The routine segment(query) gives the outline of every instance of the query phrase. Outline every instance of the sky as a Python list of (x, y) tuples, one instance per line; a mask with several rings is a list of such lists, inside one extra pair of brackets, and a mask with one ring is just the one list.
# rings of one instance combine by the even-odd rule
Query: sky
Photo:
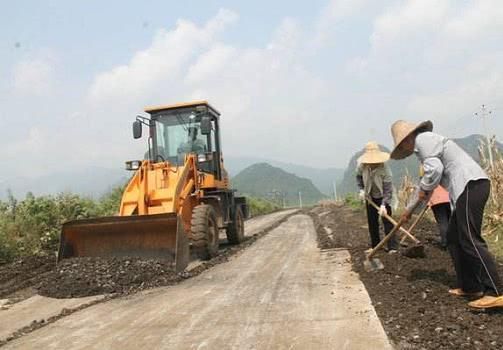
[[(316, 167), (345, 167), (350, 157), (371, 139), (392, 148), (391, 123), (398, 119), (413, 121), (432, 120), (436, 131), (448, 137), (460, 137), (485, 131), (501, 138), (503, 130), (503, 2), (498, 0), (461, 1), (445, 0), (394, 0), (231, 1), (55, 1), (18, 0), (3, 3), (0, 15), (0, 121), (3, 126), (3, 136), (0, 140), (0, 158), (3, 164), (0, 181), (18, 176), (35, 177), (61, 171), (66, 168), (79, 169), (94, 166), (122, 169), (124, 161), (141, 157), (146, 147), (146, 139), (132, 140), (131, 124), (136, 115), (145, 115), (143, 107), (205, 98), (221, 113), (223, 155), (259, 157)], [(483, 103), (492, 111), (485, 130), (480, 119), (474, 116)]]

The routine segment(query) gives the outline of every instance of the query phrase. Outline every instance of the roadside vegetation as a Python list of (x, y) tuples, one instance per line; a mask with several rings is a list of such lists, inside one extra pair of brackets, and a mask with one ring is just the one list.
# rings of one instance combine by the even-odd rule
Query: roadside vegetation
[[(62, 224), (67, 221), (72, 220), (114, 215), (118, 212), (123, 189), (120, 185), (98, 199), (94, 199), (70, 193), (62, 193), (57, 195), (35, 196), (29, 192), (23, 200), (16, 199), (10, 193), (6, 201), (0, 201), (0, 264), (6, 263), (25, 256), (53, 254), (57, 251)], [(250, 205), (250, 214), (254, 216), (266, 214), (281, 208), (277, 205), (264, 199), (248, 198)]]
[(122, 191), (122, 187), (118, 187), (96, 200), (70, 193), (63, 193), (53, 196), (35, 196), (31, 193), (27, 194), (24, 200), (17, 200), (10, 193), (6, 201), (0, 201), (0, 264), (11, 261), (16, 258), (31, 255), (43, 255), (55, 252), (58, 246), (61, 227), (65, 221), (110, 215), (114, 215), (118, 210)]
[(282, 208), (277, 204), (271, 201), (266, 200), (264, 199), (253, 197), (247, 197), (247, 200), (249, 205), (250, 211), (250, 217), (267, 214), (278, 210)]
[(363, 208), (364, 206), (364, 204), (362, 200), (357, 197), (359, 196), (355, 193), (348, 193), (344, 198), (344, 204), (350, 207), (355, 210), (359, 210)]
[(501, 154), (494, 146), (494, 140), (492, 140), (493, 144), (493, 152), (494, 158), (493, 167), (491, 168), (488, 159), (484, 156), (483, 147), (487, 147), (485, 145), (481, 145), (479, 149), (482, 161), (491, 180), (491, 194), (485, 212), (483, 232), (485, 238), (494, 254), (500, 258), (503, 258), (503, 173), (503, 159)]

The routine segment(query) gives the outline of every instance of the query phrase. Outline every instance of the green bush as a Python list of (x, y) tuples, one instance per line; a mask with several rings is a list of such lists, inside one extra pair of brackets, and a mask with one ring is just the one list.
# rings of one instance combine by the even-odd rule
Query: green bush
[(7, 201), (0, 201), (0, 263), (5, 263), (19, 256), (49, 253), (57, 250), (62, 224), (66, 221), (118, 214), (123, 187), (117, 187), (99, 199), (95, 200), (70, 193), (62, 193), (55, 196), (35, 196), (31, 193), (26, 194), (25, 199), (19, 201), (9, 194)]
[[(118, 213), (124, 186), (114, 188), (97, 200), (70, 193), (63, 193), (53, 196), (34, 196), (31, 192), (22, 200), (17, 200), (11, 194), (6, 201), (0, 201), (0, 264), (6, 263), (18, 257), (41, 254), (52, 254), (58, 249), (59, 239), (63, 223), (72, 220), (114, 215)], [(251, 216), (263, 215), (281, 209), (278, 205), (266, 200), (255, 198), (248, 198)]]
[(348, 193), (344, 198), (344, 203), (348, 206), (354, 209), (359, 209), (363, 208), (363, 204), (362, 200), (360, 200), (356, 194), (352, 193)]
[(119, 211), (120, 207), (120, 203), (122, 198), (122, 195), (125, 189), (125, 186), (117, 186), (101, 197), (99, 201), (99, 210), (101, 216), (110, 216), (117, 215)]
[(255, 216), (262, 215), (273, 212), (282, 208), (278, 205), (272, 202), (263, 199), (252, 197), (247, 197), (247, 201), (250, 209), (250, 215), (251, 217)]

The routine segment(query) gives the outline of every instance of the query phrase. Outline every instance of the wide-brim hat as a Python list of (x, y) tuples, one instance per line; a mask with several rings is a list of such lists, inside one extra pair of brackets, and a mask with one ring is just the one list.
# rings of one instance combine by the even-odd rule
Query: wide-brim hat
[(381, 151), (378, 144), (372, 141), (367, 143), (364, 149), (364, 153), (358, 158), (358, 162), (364, 164), (374, 164), (383, 163), (390, 159), (390, 154), (386, 152)]
[(395, 146), (390, 155), (392, 159), (402, 159), (407, 157), (411, 155), (414, 151), (406, 151), (401, 147), (403, 142), (407, 137), (413, 133), (417, 132), (418, 133), (433, 130), (433, 123), (430, 121), (425, 121), (418, 124), (412, 123), (403, 120), (399, 120), (392, 124), (391, 129), (391, 133), (393, 137)]

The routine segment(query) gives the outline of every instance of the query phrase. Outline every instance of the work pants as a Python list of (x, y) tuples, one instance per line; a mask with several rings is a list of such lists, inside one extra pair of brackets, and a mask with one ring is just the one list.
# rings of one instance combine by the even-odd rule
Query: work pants
[(490, 192), (490, 182), (486, 179), (471, 181), (466, 186), (464, 191), (457, 201), (455, 210), (452, 214), (448, 229), (447, 238), (448, 248), (454, 263), (458, 286), (466, 292), (484, 292), (490, 295), (500, 295), (503, 291), (494, 258), (489, 251), (486, 243), (481, 235), (481, 231), (484, 208)]
[[(366, 206), (368, 225), (371, 243), (373, 249), (380, 241), (379, 215), (378, 210), (366, 201)], [(387, 234), (393, 229), (394, 225), (389, 221), (382, 216), (382, 221), (384, 228), (385, 235)], [(395, 236), (387, 242), (387, 247), (390, 251), (391, 249), (398, 250), (398, 243)], [(378, 206), (380, 206), (382, 202), (382, 198), (372, 198), (372, 201)], [(388, 215), (392, 215), (391, 207), (388, 205), (386, 205)]]
[(447, 233), (449, 225), (449, 221), (451, 216), (451, 212), (450, 203), (442, 203), (432, 206), (431, 208), (433, 212), (438, 228), (440, 236), (440, 243), (443, 248), (446, 248), (447, 244)]

